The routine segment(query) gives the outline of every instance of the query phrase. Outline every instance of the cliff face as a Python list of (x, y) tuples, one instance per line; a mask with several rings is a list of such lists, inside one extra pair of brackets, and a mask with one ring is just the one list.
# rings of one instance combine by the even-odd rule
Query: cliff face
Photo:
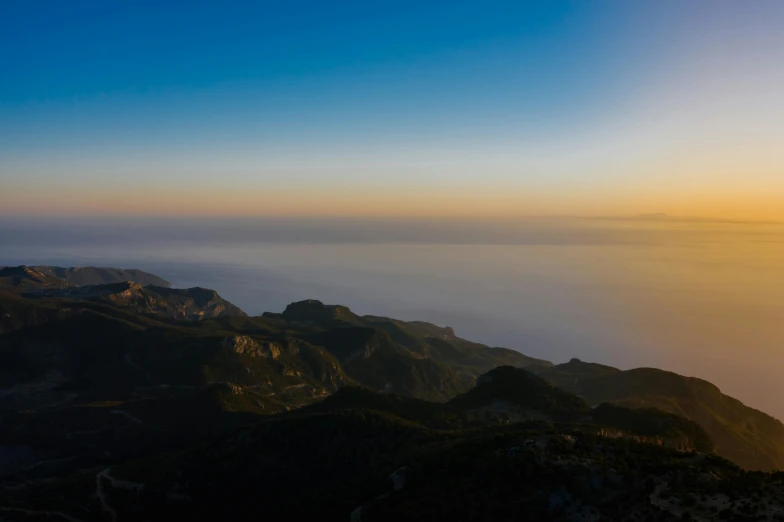
[(282, 348), (280, 344), (273, 342), (263, 342), (257, 341), (248, 336), (240, 335), (242, 336), (231, 336), (224, 339), (222, 346), (233, 353), (241, 355), (247, 355), (253, 357), (261, 357), (275, 360), (279, 358), (282, 352)]

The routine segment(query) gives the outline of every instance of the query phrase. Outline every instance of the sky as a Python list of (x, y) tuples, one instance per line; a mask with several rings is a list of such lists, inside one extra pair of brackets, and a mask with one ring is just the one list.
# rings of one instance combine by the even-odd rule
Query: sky
[(0, 216), (288, 216), (493, 218), (544, 215), (631, 215), (660, 212), (674, 215), (747, 220), (784, 220), (784, 1), (739, 2), (726, 0), (452, 1), (124, 2), (7, 0), (0, 8)]
[(451, 324), (476, 341), (502, 344), (560, 362), (572, 356), (625, 367), (651, 365), (709, 379), (730, 394), (782, 417), (780, 386), (784, 249), (784, 200), (784, 1), (778, 0), (309, 1), (241, 2), (3, 0), (0, 4), (0, 263), (110, 264), (195, 273), (182, 284), (209, 286), (256, 314), (306, 296), (353, 306), (362, 311)]

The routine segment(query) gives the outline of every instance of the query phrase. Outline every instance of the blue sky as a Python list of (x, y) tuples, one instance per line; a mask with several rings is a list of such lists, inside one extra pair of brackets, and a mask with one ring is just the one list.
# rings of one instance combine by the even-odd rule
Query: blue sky
[[(470, 188), (479, 184), (540, 194), (578, 184), (582, 192), (622, 181), (640, 166), (683, 154), (681, 108), (691, 106), (691, 90), (716, 85), (715, 66), (702, 75), (698, 70), (708, 57), (726, 54), (731, 68), (748, 62), (746, 54), (718, 45), (734, 35), (765, 72), (778, 60), (777, 16), (783, 12), (775, 2), (757, 2), (742, 11), (731, 1), (547, 1), (537, 2), (5, 2), (0, 17), (0, 55), (0, 181), (17, 190), (39, 185), (151, 191), (154, 187), (214, 189), (221, 181), (252, 190), (266, 188), (317, 190), (339, 185), (404, 191), (416, 184)], [(749, 96), (744, 92), (718, 96), (715, 104)], [(638, 176), (650, 180), (650, 170)]]
[[(624, 45), (626, 9), (588, 9), (586, 4), (553, 1), (536, 3), (506, 2), (491, 4), (443, 2), (338, 3), (335, 9), (323, 2), (250, 3), (225, 7), (218, 4), (174, 7), (169, 3), (95, 3), (42, 8), (19, 1), (5, 20), (2, 45), (10, 51), (1, 63), (9, 79), (0, 86), (5, 121), (43, 132), (53, 123), (64, 134), (54, 140), (67, 146), (89, 142), (133, 144), (173, 134), (198, 141), (233, 131), (249, 141), (257, 138), (305, 140), (325, 132), (334, 138), (367, 139), (367, 132), (396, 133), (418, 127), (427, 132), (462, 123), (547, 125), (589, 113), (616, 97), (623, 69), (640, 50)], [(34, 146), (39, 139), (19, 136), (18, 146)], [(117, 118), (128, 125), (118, 130)]]

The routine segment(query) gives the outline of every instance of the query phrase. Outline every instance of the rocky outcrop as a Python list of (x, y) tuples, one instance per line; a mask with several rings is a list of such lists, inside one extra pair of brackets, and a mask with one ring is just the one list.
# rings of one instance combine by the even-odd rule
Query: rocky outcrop
[(241, 355), (247, 355), (253, 357), (261, 357), (271, 359), (278, 359), (281, 354), (281, 345), (273, 342), (264, 342), (256, 341), (248, 336), (240, 335), (225, 338), (222, 344), (223, 347), (233, 353)]

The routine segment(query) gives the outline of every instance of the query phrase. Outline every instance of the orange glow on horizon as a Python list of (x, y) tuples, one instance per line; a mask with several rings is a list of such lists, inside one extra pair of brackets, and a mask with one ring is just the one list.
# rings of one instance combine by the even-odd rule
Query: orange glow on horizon
[(674, 216), (691, 216), (703, 218), (760, 221), (784, 221), (784, 194), (730, 193), (643, 191), (619, 191), (612, 195), (598, 193), (556, 193), (540, 190), (470, 188), (456, 189), (425, 187), (414, 189), (361, 187), (326, 189), (297, 189), (277, 188), (268, 190), (233, 188), (198, 188), (187, 189), (164, 188), (154, 191), (139, 189), (100, 189), (86, 190), (18, 188), (0, 194), (0, 215), (85, 216), (161, 216), (250, 217), (313, 217), (317, 216), (399, 218), (509, 218), (539, 216), (630, 216), (652, 213), (664, 213)]

